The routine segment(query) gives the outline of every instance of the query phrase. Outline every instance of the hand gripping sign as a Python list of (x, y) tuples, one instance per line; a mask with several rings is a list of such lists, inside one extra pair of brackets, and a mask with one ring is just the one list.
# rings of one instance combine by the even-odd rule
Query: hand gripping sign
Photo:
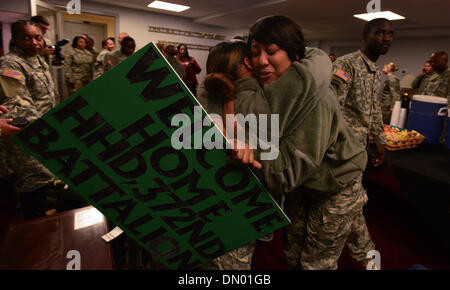
[[(171, 135), (177, 128), (171, 127), (171, 120), (174, 115), (182, 113), (193, 116), (195, 107), (198, 103), (153, 43), (150, 43), (46, 114), (17, 133), (14, 139), (85, 200), (94, 206), (144, 248), (171, 269), (193, 268), (266, 235), (289, 224), (289, 220), (249, 169), (245, 165), (227, 162), (225, 151), (217, 149), (174, 149), (171, 145)], [(204, 132), (211, 128), (201, 127)]]

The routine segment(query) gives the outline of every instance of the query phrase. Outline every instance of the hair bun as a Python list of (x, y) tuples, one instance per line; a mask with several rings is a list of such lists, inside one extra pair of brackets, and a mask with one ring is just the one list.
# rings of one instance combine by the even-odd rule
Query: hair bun
[(226, 98), (233, 99), (234, 97), (234, 85), (229, 75), (222, 73), (211, 73), (206, 76), (204, 81), (204, 85), (209, 94), (213, 95), (216, 97), (225, 96)]

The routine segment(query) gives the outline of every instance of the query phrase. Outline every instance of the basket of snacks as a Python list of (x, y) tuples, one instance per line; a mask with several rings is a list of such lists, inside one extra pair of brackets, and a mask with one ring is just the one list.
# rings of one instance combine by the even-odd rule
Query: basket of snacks
[(409, 149), (418, 147), (421, 142), (426, 138), (418, 132), (414, 130), (410, 131), (393, 126), (385, 125), (384, 129), (384, 133), (387, 141), (385, 148), (391, 151)]

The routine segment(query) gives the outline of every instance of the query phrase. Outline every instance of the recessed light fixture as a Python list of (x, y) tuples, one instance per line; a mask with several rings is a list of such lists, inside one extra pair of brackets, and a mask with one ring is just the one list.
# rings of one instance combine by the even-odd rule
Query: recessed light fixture
[(160, 1), (154, 1), (148, 5), (148, 7), (153, 8), (167, 10), (177, 12), (181, 12), (191, 8), (188, 6), (180, 5), (166, 2)]
[(389, 20), (401, 20), (406, 18), (402, 16), (397, 14), (390, 11), (381, 11), (379, 12), (374, 12), (362, 14), (353, 15), (354, 17), (362, 19), (368, 21), (370, 21), (377, 18), (385, 18)]

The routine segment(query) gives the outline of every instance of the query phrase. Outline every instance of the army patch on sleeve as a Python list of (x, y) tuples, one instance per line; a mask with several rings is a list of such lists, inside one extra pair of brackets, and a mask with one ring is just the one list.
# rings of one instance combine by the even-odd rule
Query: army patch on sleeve
[(346, 82), (348, 82), (348, 81), (350, 77), (350, 75), (341, 69), (340, 69), (335, 72), (335, 75), (341, 78)]
[(3, 76), (9, 77), (12, 78), (19, 80), (23, 77), (23, 74), (20, 72), (19, 71), (7, 68), (3, 70), (2, 75)]

